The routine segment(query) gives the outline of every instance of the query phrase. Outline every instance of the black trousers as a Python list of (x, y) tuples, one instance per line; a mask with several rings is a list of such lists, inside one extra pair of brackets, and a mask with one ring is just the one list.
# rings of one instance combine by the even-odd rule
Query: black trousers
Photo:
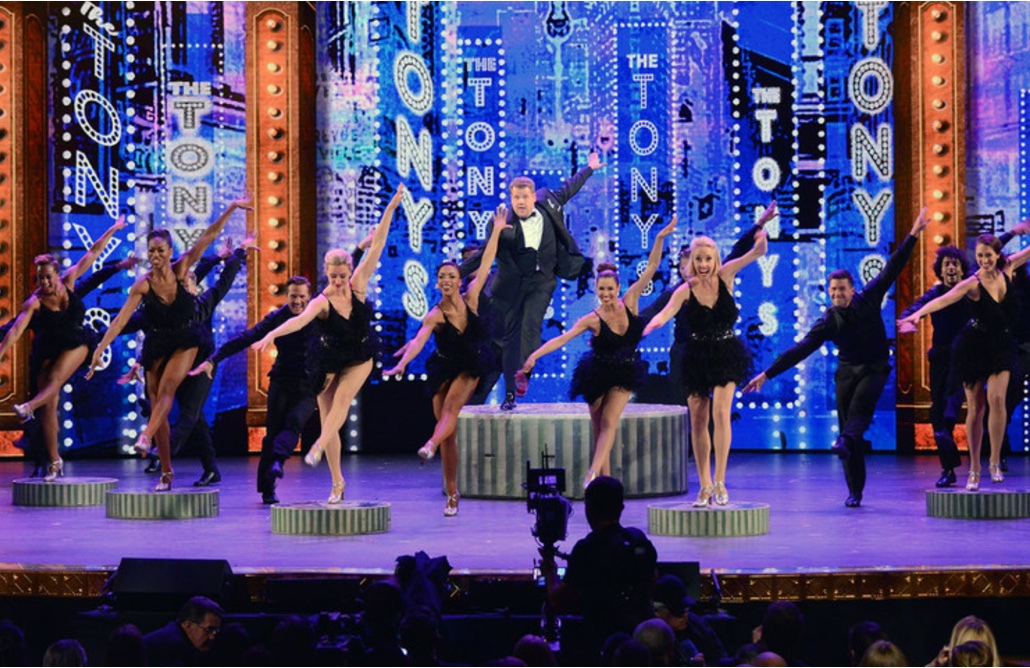
[(543, 320), (557, 283), (556, 279), (537, 272), (534, 276), (522, 278), (522, 291), (510, 302), (497, 298), (493, 299), (495, 317), (502, 317), (504, 326), (502, 361), (502, 366), (506, 393), (515, 393), (515, 374), (522, 366), (529, 355), (541, 345)]
[(287, 460), (296, 446), (305, 425), (317, 408), (317, 400), (308, 383), (303, 380), (270, 379), (267, 401), (266, 424), (266, 434), (263, 439), (257, 478), (257, 491), (262, 494), (274, 492), (276, 481), (267, 474), (271, 467), (276, 462), (281, 464)]
[(215, 450), (211, 436), (211, 431), (203, 410), (213, 382), (205, 373), (194, 376), (187, 376), (176, 391), (176, 401), (179, 411), (177, 419), (171, 427), (170, 436), (171, 452), (174, 458), (186, 446), (197, 452), (205, 472), (218, 473)]
[(890, 373), (889, 361), (864, 365), (840, 364), (835, 374), (836, 400), (840, 433), (846, 440), (851, 451), (851, 456), (843, 462), (845, 478), (850, 493), (861, 499), (865, 485), (866, 477), (865, 453), (871, 446), (865, 439), (865, 433), (870, 425), (875, 411), (876, 404), (880, 397)]
[(960, 466), (961, 459), (953, 437), (953, 429), (958, 420), (965, 397), (964, 391), (961, 383), (952, 370), (950, 348), (939, 352), (932, 348), (928, 356), (931, 403), (929, 414), (940, 462), (943, 469), (954, 469)]

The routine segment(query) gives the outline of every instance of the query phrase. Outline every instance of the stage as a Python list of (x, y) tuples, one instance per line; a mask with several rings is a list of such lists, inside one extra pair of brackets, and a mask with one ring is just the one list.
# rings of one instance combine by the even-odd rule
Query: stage
[[(108, 519), (103, 506), (72, 508), (18, 507), (11, 505), (11, 480), (27, 476), (28, 464), (14, 460), (0, 463), (5, 498), (0, 507), (3, 553), (0, 569), (0, 596), (95, 596), (123, 557), (227, 560), (236, 575), (249, 579), (248, 590), (259, 599), (262, 581), (285, 576), (350, 578), (381, 577), (392, 572), (396, 556), (424, 551), (431, 556), (447, 555), (456, 579), (529, 580), (537, 545), (530, 532), (534, 521), (524, 502), (462, 499), (459, 516), (445, 519), (438, 458), (421, 468), (414, 454), (409, 457), (345, 456), (346, 499), (389, 502), (392, 526), (388, 533), (340, 537), (275, 535), (270, 528), (270, 509), (255, 491), (256, 457), (221, 461), (220, 516), (208, 519), (151, 521)], [(940, 475), (936, 457), (869, 456), (869, 478), (862, 508), (844, 508), (846, 490), (838, 460), (827, 454), (733, 453), (727, 482), (732, 502), (764, 502), (771, 506), (770, 532), (766, 535), (734, 538), (677, 538), (652, 536), (661, 562), (700, 562), (702, 593), (712, 593), (711, 570), (718, 575), (724, 600), (744, 602), (784, 598), (818, 600), (916, 598), (939, 596), (1007, 597), (1028, 595), (1030, 579), (1025, 540), (1030, 520), (947, 520), (928, 517), (924, 493)], [(312, 470), (295, 457), (288, 462), (277, 492), (283, 504), (325, 499), (331, 488), (325, 465)], [(68, 475), (118, 477), (120, 490), (148, 490), (157, 478), (143, 473), (140, 460), (68, 461)], [(697, 488), (691, 461), (690, 490), (686, 496), (628, 500), (623, 523), (646, 528), (648, 505), (692, 501)], [(999, 488), (1022, 489), (1030, 476), (1030, 459), (1013, 457), (1007, 479)], [(565, 551), (588, 531), (581, 501), (574, 504)], [(176, 488), (190, 487), (201, 471), (195, 460), (181, 460), (176, 467)]]

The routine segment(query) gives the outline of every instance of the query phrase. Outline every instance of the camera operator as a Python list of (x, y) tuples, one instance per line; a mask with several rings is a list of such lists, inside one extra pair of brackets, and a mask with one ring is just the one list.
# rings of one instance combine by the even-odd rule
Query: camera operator
[(650, 600), (656, 576), (657, 555), (653, 545), (641, 530), (620, 525), (624, 495), (622, 484), (613, 477), (601, 476), (591, 482), (585, 493), (585, 513), (592, 532), (576, 543), (569, 558), (565, 578), (559, 582), (553, 552), (541, 549), (540, 570), (546, 580), (548, 599), (559, 614), (582, 614), (585, 649), (596, 661), (605, 638), (618, 631), (632, 633), (637, 624), (653, 617)]

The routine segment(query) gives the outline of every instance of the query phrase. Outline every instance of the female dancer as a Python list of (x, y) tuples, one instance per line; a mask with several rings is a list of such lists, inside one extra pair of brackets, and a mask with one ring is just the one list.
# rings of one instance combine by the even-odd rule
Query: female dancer
[(162, 467), (161, 478), (154, 492), (170, 491), (174, 475), (171, 465), (169, 416), (177, 389), (192, 366), (202, 338), (202, 324), (196, 318), (196, 301), (185, 285), (189, 271), (223, 229), (232, 213), (237, 209), (251, 210), (250, 197), (234, 202), (207, 228), (190, 249), (177, 260), (171, 261), (173, 250), (171, 235), (166, 229), (154, 230), (147, 234), (148, 257), (152, 268), (132, 286), (127, 299), (94, 353), (88, 378), (100, 367), (102, 354), (124, 327), (142, 300), (146, 320), (152, 326), (145, 340), (141, 358), (145, 373), (145, 387), (152, 408), (149, 421), (134, 446), (144, 457), (150, 452), (152, 441), (156, 444)]
[(327, 503), (338, 504), (344, 499), (345, 484), (340, 465), (341, 445), (339, 431), (345, 422), (351, 403), (371, 373), (377, 345), (371, 333), (372, 309), (366, 302), (366, 288), (385, 245), (391, 221), (404, 193), (404, 187), (402, 183), (387, 206), (375, 231), (371, 246), (358, 267), (354, 268), (350, 254), (340, 249), (329, 250), (325, 255), (324, 270), (328, 280), (326, 289), (310, 301), (302, 313), (288, 320), (250, 347), (262, 353), (269, 349), (278, 337), (296, 332), (317, 318), (320, 330), (307, 357), (312, 380), (320, 390), (317, 398), (321, 424), (321, 435), (305, 457), (305, 462), (315, 467), (325, 453), (332, 478), (332, 490)]
[(438, 448), (442, 450), (442, 468), (447, 499), (443, 515), (450, 517), (457, 515), (459, 496), (457, 481), (458, 453), (455, 435), (458, 414), (468, 401), (476, 387), (479, 379), (495, 362), (487, 331), (478, 314), (479, 297), (496, 255), (500, 234), (511, 227), (506, 223), (508, 209), (502, 204), (495, 213), (491, 236), (483, 253), (481, 262), (465, 293), (460, 293), (461, 278), (458, 264), (448, 259), (437, 268), (437, 286), (443, 298), (426, 316), (416, 336), (399, 351), (403, 355), (396, 366), (383, 372), (384, 376), (401, 375), (410, 361), (416, 357), (432, 333), (437, 347), (425, 366), (433, 394), (432, 403), (437, 423), (431, 437), (417, 452), (423, 462), (434, 457)]
[(127, 225), (121, 216), (87, 251), (76, 264), (61, 274), (57, 260), (50, 254), (39, 255), (34, 260), (37, 288), (28, 298), (0, 346), (0, 359), (29, 327), (34, 333), (30, 358), (30, 375), (36, 379), (37, 394), (24, 403), (15, 405), (13, 409), (23, 422), (34, 419), (36, 410), (40, 410), (41, 429), (48, 460), (45, 482), (52, 482), (63, 473), (63, 463), (58, 450), (58, 432), (57, 405), (60, 389), (87, 358), (90, 348), (95, 345), (95, 332), (84, 324), (85, 306), (74, 289), (75, 281), (84, 274), (115, 233)]
[(647, 266), (621, 299), (618, 295), (620, 286), (616, 266), (606, 263), (599, 265), (595, 285), (600, 307), (580, 319), (565, 333), (548, 341), (529, 355), (517, 379), (523, 386), (539, 358), (562, 347), (577, 336), (588, 330), (592, 333), (591, 350), (580, 359), (574, 371), (570, 391), (571, 399), (581, 395), (588, 403), (594, 435), (593, 458), (584, 483), (584, 488), (599, 475), (610, 475), (610, 455), (621, 415), (633, 392), (643, 381), (647, 371), (636, 350), (642, 334), (644, 322), (638, 315), (638, 297), (651, 280), (661, 261), (665, 238), (673, 232), (678, 219), (675, 215), (669, 224), (657, 234), (650, 253)]
[(1012, 329), (1018, 308), (1015, 292), (1010, 289), (1013, 272), (1030, 258), (1030, 246), (1007, 258), (1001, 254), (1001, 242), (991, 234), (979, 236), (974, 250), (979, 270), (960, 282), (945, 294), (929, 302), (908, 317), (898, 321), (899, 332), (910, 332), (923, 316), (940, 310), (966, 297), (969, 301), (972, 318), (958, 334), (953, 345), (953, 367), (963, 384), (967, 402), (966, 430), (969, 443), (970, 465), (966, 490), (978, 491), (981, 471), (980, 458), (985, 406), (989, 405), (988, 427), (991, 447), (989, 469), (992, 482), (999, 483), (1005, 480), (1000, 467), (1001, 446), (1006, 422), (1006, 396), (1010, 375), (1016, 359), (1016, 344)]
[[(722, 264), (714, 241), (708, 237), (696, 237), (691, 244), (689, 279), (678, 288), (667, 305), (644, 329), (644, 336), (666, 323), (686, 304), (690, 335), (683, 362), (683, 375), (687, 393), (691, 424), (691, 439), (701, 488), (694, 506), (706, 507), (714, 497), (715, 504), (724, 505), (728, 503), (725, 477), (732, 436), (730, 420), (732, 401), (737, 384), (748, 380), (751, 363), (750, 352), (732, 331), (740, 313), (729, 289), (738, 271), (767, 253), (767, 237), (764, 229), (756, 233), (754, 247), (741, 257)], [(708, 429), (710, 413), (714, 424), (715, 476), (713, 484), (710, 462), (712, 443)], [(777, 214), (774, 201), (761, 216), (760, 226)]]

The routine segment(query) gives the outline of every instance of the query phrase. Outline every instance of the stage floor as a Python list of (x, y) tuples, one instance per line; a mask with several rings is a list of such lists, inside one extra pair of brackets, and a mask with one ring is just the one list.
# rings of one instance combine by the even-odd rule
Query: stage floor
[[(392, 571), (395, 557), (421, 550), (432, 556), (446, 555), (457, 573), (527, 573), (532, 567), (537, 545), (530, 532), (534, 519), (523, 502), (462, 499), (459, 516), (445, 519), (438, 458), (422, 469), (413, 453), (411, 457), (346, 456), (347, 500), (384, 500), (392, 505), (392, 530), (384, 534), (349, 537), (305, 537), (271, 534), (270, 512), (255, 491), (256, 457), (222, 461), (221, 516), (194, 520), (137, 521), (106, 518), (104, 507), (62, 508), (15, 507), (11, 503), (11, 480), (27, 476), (27, 464), (17, 461), (0, 462), (4, 501), (0, 503), (1, 569), (113, 569), (122, 557), (227, 559), (236, 573), (313, 572), (385, 573)], [(1024, 544), (1030, 520), (949, 520), (927, 517), (924, 493), (940, 473), (935, 456), (874, 455), (869, 458), (869, 476), (863, 507), (851, 510), (842, 506), (846, 491), (839, 461), (825, 454), (734, 453), (727, 480), (732, 501), (766, 502), (771, 506), (770, 533), (758, 537), (697, 539), (653, 537), (661, 561), (699, 561), (703, 572), (779, 574), (865, 570), (1023, 568), (1029, 561)], [(327, 468), (310, 469), (295, 456), (286, 465), (286, 477), (279, 485), (279, 498), (285, 503), (325, 499), (331, 489)], [(122, 490), (148, 490), (157, 478), (143, 473), (140, 460), (69, 461), (68, 474), (117, 477)], [(647, 505), (691, 501), (697, 488), (694, 471), (690, 471), (690, 495), (628, 501), (623, 524), (647, 528)], [(1024, 489), (1030, 479), (1030, 458), (1012, 457), (1004, 489)], [(565, 550), (589, 530), (580, 503), (575, 503)], [(195, 461), (180, 461), (177, 466), (177, 487), (191, 486), (201, 470)]]

